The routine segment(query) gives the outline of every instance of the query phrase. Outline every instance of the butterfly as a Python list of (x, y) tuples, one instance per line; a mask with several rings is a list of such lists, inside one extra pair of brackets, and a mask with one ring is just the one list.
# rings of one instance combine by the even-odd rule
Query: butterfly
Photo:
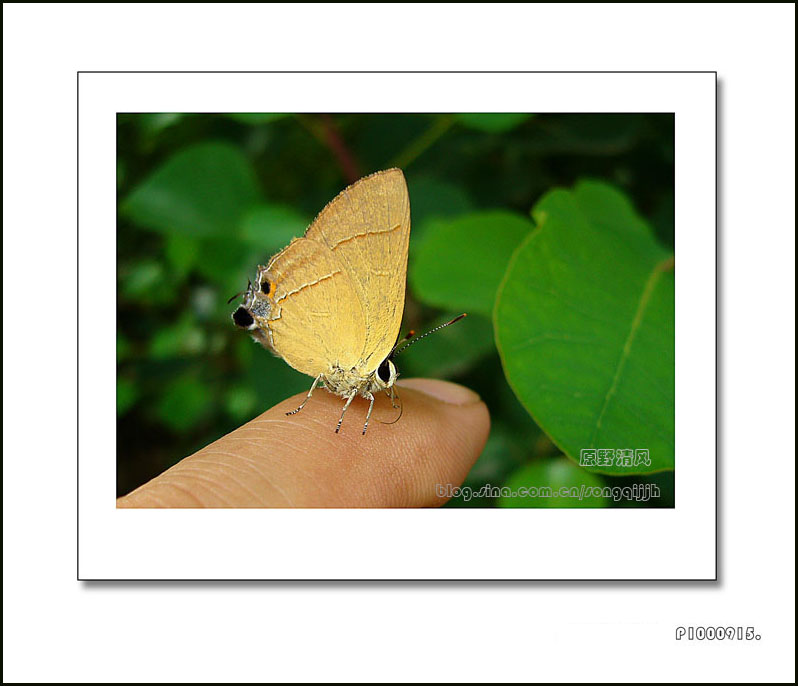
[(255, 281), (250, 283), (239, 306), (231, 316), (235, 324), (298, 371), (315, 378), (303, 403), (288, 415), (301, 411), (319, 385), (346, 400), (335, 431), (339, 433), (347, 408), (358, 394), (370, 401), (363, 430), (365, 436), (375, 401), (375, 393), (385, 391), (395, 408), (397, 371), (392, 359), (401, 341), (397, 341), (403, 315), (410, 225), (410, 201), (403, 171), (395, 168), (370, 174), (345, 189), (320, 212), (302, 237), (294, 239), (265, 266), (258, 266)]

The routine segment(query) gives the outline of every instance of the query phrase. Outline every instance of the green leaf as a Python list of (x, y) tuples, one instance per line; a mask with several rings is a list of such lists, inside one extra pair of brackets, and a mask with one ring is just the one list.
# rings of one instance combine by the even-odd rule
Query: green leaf
[(133, 299), (148, 295), (163, 284), (165, 277), (165, 272), (163, 266), (159, 261), (152, 259), (143, 259), (137, 263), (121, 269), (120, 278), (120, 289), (123, 295)]
[(130, 341), (121, 331), (117, 330), (116, 345), (116, 353), (117, 363), (124, 360), (131, 356), (132, 352), (132, 345)]
[(124, 377), (118, 377), (116, 387), (117, 409), (117, 415), (122, 417), (135, 403), (139, 396), (138, 390), (134, 381)]
[[(520, 468), (511, 475), (504, 487), (511, 492), (501, 496), (498, 503), (500, 507), (509, 508), (595, 508), (608, 506), (610, 501), (594, 490), (604, 486), (601, 478), (579, 467), (564, 457), (537, 459)], [(526, 496), (518, 491), (523, 488), (529, 489)]]
[(230, 118), (245, 124), (252, 125), (258, 125), (268, 123), (290, 116), (290, 113), (227, 113)]
[(408, 190), (412, 203), (412, 220), (414, 228), (433, 218), (449, 218), (461, 215), (473, 210), (473, 204), (470, 197), (464, 188), (436, 177), (427, 175), (417, 176), (413, 175), (408, 178)]
[(209, 412), (213, 403), (210, 389), (198, 379), (192, 376), (181, 376), (168, 386), (156, 406), (157, 413), (162, 422), (173, 430), (179, 433), (188, 431), (196, 426)]
[[(494, 350), (494, 343), (491, 319), (477, 315), (472, 315), (433, 334), (417, 345), (412, 346), (395, 360), (401, 373), (405, 376), (432, 376), (440, 378), (452, 377), (467, 371), (480, 359)], [(452, 313), (435, 320), (429, 325), (428, 330), (446, 322), (452, 318)], [(418, 331), (419, 336), (426, 332)]]
[(532, 116), (530, 113), (459, 113), (454, 116), (458, 121), (467, 127), (487, 132), (494, 133), (504, 132), (516, 127), (524, 121)]
[(583, 181), (574, 191), (556, 190), (543, 197), (533, 212), (541, 227), (527, 237), (514, 254), (497, 299), (494, 319), (497, 343), (507, 378), (523, 405), (563, 452), (577, 462), (583, 449), (648, 449), (651, 464), (591, 466), (591, 470), (614, 474), (646, 473), (674, 468), (674, 289), (673, 256), (656, 242), (648, 225), (636, 214), (628, 198), (608, 185)]
[(260, 205), (250, 210), (243, 216), (241, 234), (243, 239), (262, 250), (265, 255), (272, 255), (286, 246), (292, 239), (303, 235), (309, 223), (306, 217), (290, 207), (279, 205)]
[(122, 187), (125, 181), (127, 173), (127, 167), (123, 159), (117, 159), (116, 172), (117, 184), (117, 192)]
[(466, 478), (464, 485), (477, 489), (485, 485), (498, 486), (505, 483), (509, 475), (520, 467), (524, 456), (519, 452), (514, 429), (500, 421), (492, 422), (489, 438), (483, 451)]
[(165, 247), (165, 253), (168, 262), (177, 276), (185, 277), (195, 265), (199, 252), (198, 240), (194, 237), (182, 234), (172, 234), (167, 236)]
[(118, 292), (122, 298), (129, 301), (151, 305), (165, 305), (173, 303), (177, 297), (177, 291), (170, 275), (160, 261), (148, 258), (143, 258), (138, 262), (120, 264), (118, 271)]
[(237, 232), (242, 215), (259, 200), (260, 194), (251, 164), (238, 148), (226, 143), (212, 142), (193, 145), (177, 153), (134, 189), (122, 205), (122, 212), (142, 226), (169, 234), (178, 233), (194, 236), (232, 236)]
[[(296, 393), (307, 393), (314, 379), (295, 370), (282, 360), (273, 355), (256, 342), (250, 340), (251, 356), (247, 370), (257, 397), (256, 413), (263, 412), (269, 408)], [(326, 393), (326, 390), (321, 389), (313, 393)]]
[(221, 293), (222, 302), (234, 293), (246, 287), (248, 279), (254, 276), (257, 265), (269, 257), (268, 252), (262, 251), (254, 246), (238, 239), (229, 240), (220, 238), (211, 238), (201, 242), (196, 267), (197, 272), (209, 281), (214, 288)]
[(199, 327), (192, 316), (183, 316), (177, 323), (166, 326), (156, 331), (151, 341), (149, 354), (151, 359), (167, 359), (175, 357), (197, 355), (203, 352), (207, 346), (207, 334), (205, 330)]
[(491, 316), (497, 290), (513, 252), (534, 226), (527, 218), (507, 211), (497, 210), (472, 213), (447, 222), (435, 221), (418, 250), (410, 271), (410, 282), (414, 292), (421, 301), (453, 312), (458, 310)]
[(251, 418), (255, 411), (257, 406), (257, 395), (251, 385), (241, 384), (231, 388), (225, 393), (224, 400), (224, 408), (231, 417), (237, 421), (245, 421)]
[(411, 200), (412, 222), (410, 249), (410, 260), (414, 261), (419, 248), (423, 243), (425, 238), (436, 224), (467, 213), (473, 211), (473, 204), (467, 192), (461, 187), (446, 181), (430, 176), (411, 176), (408, 180), (408, 189)]
[(186, 115), (182, 113), (139, 113), (135, 118), (142, 132), (148, 136), (153, 136), (159, 133), (163, 130), (179, 122)]

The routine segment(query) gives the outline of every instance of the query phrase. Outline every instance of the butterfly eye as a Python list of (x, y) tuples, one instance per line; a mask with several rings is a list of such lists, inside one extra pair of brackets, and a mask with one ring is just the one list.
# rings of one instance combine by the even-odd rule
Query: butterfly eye
[(377, 373), (378, 378), (385, 384), (389, 383), (392, 373), (392, 369), (391, 371), (392, 364), (389, 359), (385, 359), (378, 368)]
[(233, 317), (234, 323), (238, 326), (243, 328), (247, 328), (251, 326), (254, 322), (254, 320), (250, 313), (243, 307), (240, 307), (234, 312)]
[(268, 279), (264, 278), (264, 279), (261, 283), (261, 291), (264, 295), (268, 295), (271, 289), (271, 285)]

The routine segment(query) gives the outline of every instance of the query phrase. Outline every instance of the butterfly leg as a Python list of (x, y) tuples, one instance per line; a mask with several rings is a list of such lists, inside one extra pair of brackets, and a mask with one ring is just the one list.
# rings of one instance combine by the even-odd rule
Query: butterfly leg
[(348, 396), (336, 428), (334, 433), (338, 434), (341, 427), (345, 412), (346, 412), (357, 392), (353, 392), (350, 396)]
[(396, 399), (398, 395), (392, 385), (390, 388), (385, 391), (391, 402), (392, 408), (396, 409), (400, 406), (396, 403)]
[(369, 422), (371, 416), (374, 403), (375, 399), (372, 393), (368, 393), (366, 397), (370, 400), (370, 404), (368, 409), (366, 418), (362, 433), (362, 435), (365, 435)]
[(296, 409), (292, 411), (286, 412), (286, 415), (293, 415), (299, 412), (304, 407), (307, 402), (311, 397), (313, 392), (322, 378), (320, 374), (314, 381), (305, 399)]

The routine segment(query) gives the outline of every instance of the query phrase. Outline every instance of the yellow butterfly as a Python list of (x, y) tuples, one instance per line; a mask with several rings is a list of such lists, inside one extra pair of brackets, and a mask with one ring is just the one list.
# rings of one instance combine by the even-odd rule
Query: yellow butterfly
[(394, 404), (397, 371), (391, 359), (403, 316), (410, 223), (410, 203), (405, 179), (401, 169), (390, 169), (367, 176), (345, 189), (321, 211), (302, 237), (294, 239), (265, 266), (258, 266), (256, 281), (247, 288), (242, 303), (231, 317), (237, 326), (250, 332), (254, 339), (284, 359), (293, 368), (315, 378), (304, 402), (289, 415), (301, 410), (320, 382), (329, 391), (347, 399), (335, 431), (339, 432), (344, 414), (357, 394), (371, 401), (363, 430), (365, 434), (374, 405), (374, 392), (386, 391)]

